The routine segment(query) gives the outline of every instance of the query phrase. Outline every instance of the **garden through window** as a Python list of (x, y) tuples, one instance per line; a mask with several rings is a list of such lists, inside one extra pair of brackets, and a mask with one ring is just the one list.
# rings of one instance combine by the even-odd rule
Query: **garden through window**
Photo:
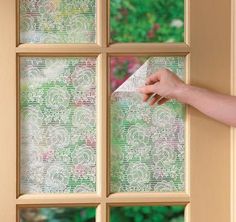
[(154, 0), (146, 0), (141, 2), (138, 0), (111, 0), (111, 18), (110, 16), (111, 22), (111, 42), (184, 42), (184, 0)]

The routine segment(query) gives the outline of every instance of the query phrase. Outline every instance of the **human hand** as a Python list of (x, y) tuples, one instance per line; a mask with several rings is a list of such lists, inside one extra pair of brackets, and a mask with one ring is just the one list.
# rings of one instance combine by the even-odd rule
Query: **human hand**
[[(155, 73), (151, 75), (147, 78), (145, 86), (139, 88), (139, 92), (143, 94), (143, 101), (147, 101), (153, 94), (157, 94), (150, 100), (150, 105), (154, 105), (157, 101), (159, 105), (160, 105), (166, 102), (170, 99), (177, 99), (178, 95), (183, 87), (185, 86), (185, 83), (174, 73), (169, 70), (164, 68), (159, 70)], [(162, 99), (160, 98), (163, 97)]]

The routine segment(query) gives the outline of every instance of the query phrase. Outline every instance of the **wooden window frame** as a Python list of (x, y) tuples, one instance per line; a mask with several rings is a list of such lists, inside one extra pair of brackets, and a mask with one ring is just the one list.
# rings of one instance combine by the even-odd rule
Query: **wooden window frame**
[[(0, 63), (0, 99), (1, 103), (0, 118), (0, 133), (1, 137), (0, 142), (1, 151), (0, 162), (0, 194), (1, 198), (0, 205), (0, 218), (6, 222), (12, 222), (17, 221), (17, 212), (20, 207), (83, 206), (96, 206), (96, 222), (109, 222), (109, 208), (113, 206), (144, 205), (186, 205), (185, 222), (204, 222), (229, 221), (230, 215), (228, 208), (230, 208), (230, 167), (229, 163), (230, 157), (230, 128), (206, 117), (192, 107), (187, 107), (186, 120), (186, 191), (182, 193), (121, 193), (109, 194), (109, 152), (110, 148), (109, 127), (109, 57), (118, 55), (155, 56), (181, 55), (186, 57), (186, 82), (217, 90), (224, 93), (229, 93), (232, 88), (230, 84), (230, 12), (230, 0), (215, 0), (214, 11), (212, 11), (211, 1), (201, 0), (185, 0), (185, 43), (121, 43), (109, 44), (109, 0), (97, 0), (97, 44), (19, 44), (19, 9), (18, 0), (0, 0), (0, 26), (2, 31), (0, 45)], [(18, 120), (18, 97), (17, 76), (19, 72), (19, 56), (94, 56), (98, 58), (97, 113), (97, 194), (31, 194), (19, 195), (18, 179), (19, 173), (19, 148), (18, 144), (19, 132), (16, 128)], [(219, 24), (223, 24), (220, 32), (208, 14), (209, 10)], [(224, 66), (225, 76), (220, 75), (218, 62)], [(205, 62), (205, 60), (212, 57), (216, 64), (213, 68), (211, 61)], [(218, 177), (222, 180), (219, 184), (214, 185)], [(218, 40), (226, 37), (226, 42), (222, 43)], [(216, 48), (221, 51), (221, 55), (216, 54)], [(225, 151), (222, 156), (222, 147), (226, 147)], [(215, 73), (213, 80), (209, 73)], [(210, 32), (206, 32), (208, 27), (212, 27)], [(212, 163), (221, 161), (221, 165)], [(219, 175), (212, 173), (215, 169)], [(223, 139), (217, 138), (223, 134)], [(211, 206), (208, 210), (205, 206)]]
[[(236, 96), (236, 14), (235, 16), (236, 10), (236, 0), (232, 0), (231, 3), (231, 95), (232, 95)], [(231, 131), (231, 222), (236, 222), (236, 128), (232, 126)]]

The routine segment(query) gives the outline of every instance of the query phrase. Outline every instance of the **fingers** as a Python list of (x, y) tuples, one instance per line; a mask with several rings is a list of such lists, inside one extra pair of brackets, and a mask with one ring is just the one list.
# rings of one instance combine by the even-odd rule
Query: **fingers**
[(168, 101), (170, 100), (168, 98), (164, 98), (158, 95), (156, 95), (151, 101), (149, 104), (151, 105), (149, 106), (152, 106), (157, 103), (159, 105), (161, 105), (167, 102)]
[[(149, 103), (150, 106), (152, 106), (157, 103), (159, 105), (161, 105), (165, 103), (171, 99), (167, 98), (164, 98), (157, 94), (156, 95), (152, 97)], [(146, 102), (148, 100), (147, 98)]]
[(146, 85), (154, 84), (155, 83), (159, 81), (160, 79), (159, 72), (157, 72), (153, 74), (148, 77), (146, 81)]
[(161, 99), (159, 102), (158, 100), (158, 105), (161, 105), (165, 103), (171, 99), (165, 98)]
[(155, 93), (156, 86), (154, 85), (145, 85), (147, 86), (140, 87), (138, 90), (140, 93), (145, 94), (150, 94)]
[(161, 97), (162, 96), (156, 95), (155, 95), (151, 100), (149, 104), (151, 106), (153, 106)]
[(143, 101), (146, 102), (152, 95), (153, 94), (143, 94)]

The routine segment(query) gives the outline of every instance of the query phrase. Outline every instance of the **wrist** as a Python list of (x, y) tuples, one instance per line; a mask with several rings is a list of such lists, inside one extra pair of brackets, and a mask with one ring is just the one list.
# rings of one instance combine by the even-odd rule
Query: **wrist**
[(191, 90), (192, 86), (184, 83), (181, 83), (176, 89), (174, 95), (174, 99), (178, 100), (180, 102), (184, 103), (188, 103), (188, 97)]

